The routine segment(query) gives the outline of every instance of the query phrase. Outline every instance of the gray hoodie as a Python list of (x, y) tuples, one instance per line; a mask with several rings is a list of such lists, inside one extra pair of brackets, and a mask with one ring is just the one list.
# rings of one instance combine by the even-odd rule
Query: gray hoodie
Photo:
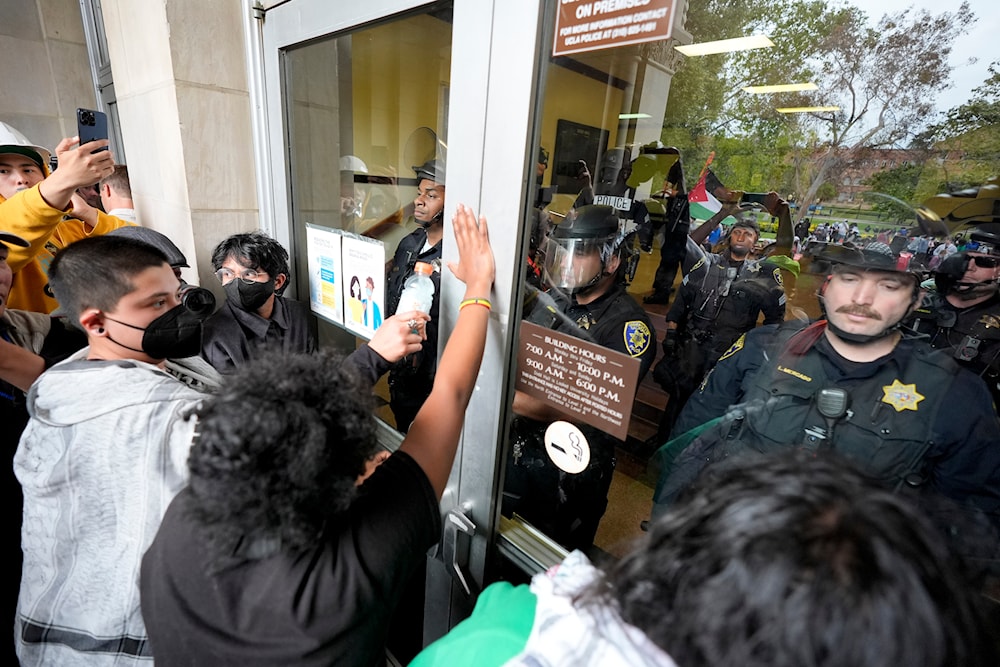
[(29, 423), (23, 434), (14, 459), (15, 473), (24, 490), (24, 517), (22, 533), (24, 564), (17, 613), (17, 651), (22, 665), (108, 665), (149, 664), (150, 653), (139, 605), (138, 579), (141, 557), (153, 538), (168, 504), (188, 480), (187, 459), (196, 423), (186, 415), (212, 390), (218, 387), (218, 374), (199, 357), (167, 362), (167, 370), (135, 360), (86, 360), (87, 347), (41, 375), (28, 394)]

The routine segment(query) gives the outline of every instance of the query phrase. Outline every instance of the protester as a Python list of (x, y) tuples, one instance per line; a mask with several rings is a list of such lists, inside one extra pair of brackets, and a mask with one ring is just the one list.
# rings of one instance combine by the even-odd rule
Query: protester
[(100, 236), (78, 241), (59, 252), (50, 268), (51, 287), (68, 319), (86, 332), (88, 346), (45, 372), (27, 394), (30, 418), (14, 458), (14, 471), (24, 491), (23, 572), (15, 626), (18, 657), (22, 666), (79, 664), (106, 665), (148, 664), (150, 654), (138, 601), (138, 569), (141, 555), (152, 539), (165, 509), (187, 478), (186, 461), (196, 423), (186, 414), (218, 385), (218, 374), (198, 356), (202, 316), (190, 311), (179, 302), (179, 282), (161, 251), (134, 239)]
[(314, 321), (307, 305), (282, 296), (290, 277), (287, 252), (279, 243), (262, 232), (232, 235), (217, 245), (212, 254), (212, 262), (216, 276), (226, 292), (226, 299), (222, 307), (206, 321), (201, 355), (219, 372), (226, 373), (254, 358), (263, 348), (274, 347), (293, 352), (311, 352), (317, 349)]
[[(63, 321), (45, 314), (6, 308), (12, 275), (7, 262), (8, 247), (27, 247), (28, 241), (4, 231), (0, 231), (0, 425), (0, 445), (8, 458), (3, 481), (5, 517), (3, 532), (7, 556), (3, 559), (9, 569), (0, 599), (5, 607), (0, 622), (13, 628), (22, 568), (21, 534), (23, 499), (21, 488), (14, 475), (12, 461), (19, 439), (28, 420), (25, 393), (44, 370), (84, 346), (87, 340), (79, 330), (64, 325)], [(9, 641), (0, 651), (0, 656), (6, 655), (8, 664), (16, 663), (13, 643)]]
[(448, 266), (466, 286), (465, 298), (430, 392), (399, 448), (366, 479), (368, 463), (377, 451), (368, 382), (330, 354), (267, 353), (236, 370), (221, 392), (198, 410), (199, 435), (190, 457), (191, 483), (170, 506), (159, 534), (143, 559), (141, 599), (156, 662), (165, 665), (373, 665), (383, 661), (388, 622), (404, 583), (441, 534), (440, 500), (452, 466), (467, 406), (479, 372), (490, 314), (489, 294), (495, 272), (486, 221), (459, 204), (453, 223), (460, 261)]
[(75, 192), (78, 187), (93, 184), (112, 173), (114, 165), (110, 151), (98, 149), (108, 146), (107, 140), (92, 142), (83, 147), (78, 146), (78, 137), (64, 138), (56, 148), (60, 168), (50, 174), (48, 165), (50, 154), (48, 150), (32, 143), (22, 134), (6, 123), (0, 123), (0, 229), (5, 229), (28, 241), (28, 247), (11, 249), (8, 261), (14, 276), (8, 303), (9, 307), (48, 314), (59, 305), (47, 291), (48, 280), (47, 269), (55, 253), (75, 241), (90, 236), (99, 235), (130, 223), (106, 216), (94, 225), (66, 215), (72, 215), (72, 202), (84, 202)]
[(534, 576), (530, 588), (496, 582), (480, 595), (472, 616), (416, 657), (410, 667), (465, 665), (489, 666), (712, 667), (735, 664), (744, 667), (894, 667), (901, 665), (987, 667), (1000, 660), (980, 599), (940, 534), (904, 499), (886, 491), (833, 456), (798, 453), (716, 468), (653, 526), (632, 552), (602, 573), (578, 550), (546, 573)]

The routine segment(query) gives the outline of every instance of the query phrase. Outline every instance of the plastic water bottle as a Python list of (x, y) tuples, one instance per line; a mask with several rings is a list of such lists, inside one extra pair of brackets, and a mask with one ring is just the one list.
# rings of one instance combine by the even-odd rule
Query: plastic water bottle
[(431, 277), (433, 270), (433, 266), (425, 262), (417, 262), (414, 267), (414, 273), (406, 279), (397, 308), (398, 313), (414, 310), (429, 314), (432, 306), (434, 291), (434, 285)]

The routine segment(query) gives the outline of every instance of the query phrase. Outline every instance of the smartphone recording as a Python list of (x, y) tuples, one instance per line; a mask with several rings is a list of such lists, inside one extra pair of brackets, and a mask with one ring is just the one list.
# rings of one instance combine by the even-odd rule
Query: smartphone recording
[[(105, 113), (91, 109), (79, 108), (77, 111), (77, 128), (81, 146), (88, 143), (95, 141), (108, 139), (108, 128), (107, 117)], [(107, 150), (106, 146), (91, 152), (96, 152)]]

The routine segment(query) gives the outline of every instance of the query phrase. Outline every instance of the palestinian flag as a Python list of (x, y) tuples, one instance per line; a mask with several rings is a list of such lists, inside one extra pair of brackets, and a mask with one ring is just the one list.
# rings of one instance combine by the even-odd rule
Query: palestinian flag
[[(696, 185), (688, 194), (688, 198), (690, 209), (690, 214), (693, 219), (705, 221), (710, 218), (721, 209), (721, 202), (706, 188), (706, 179), (710, 177), (716, 183), (721, 184), (708, 167), (715, 153), (713, 153), (702, 172)], [(736, 220), (730, 216), (723, 220), (721, 224), (732, 224)]]

